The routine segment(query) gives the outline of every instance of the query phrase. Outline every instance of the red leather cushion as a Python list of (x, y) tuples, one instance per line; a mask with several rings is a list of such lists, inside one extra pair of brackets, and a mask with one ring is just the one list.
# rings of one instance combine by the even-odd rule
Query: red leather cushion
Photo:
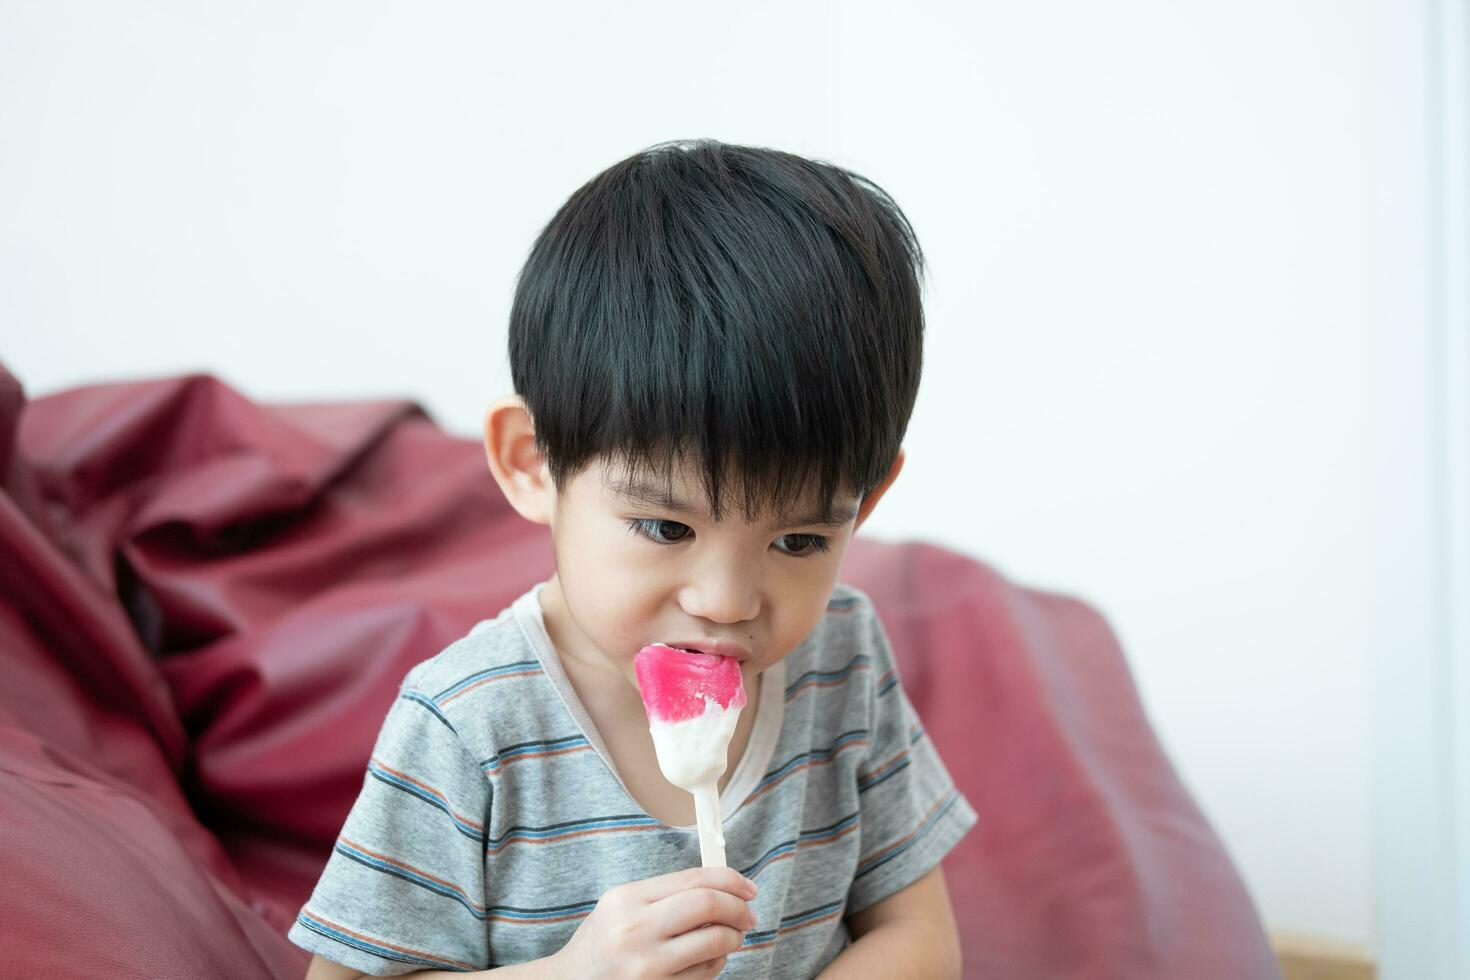
[(1185, 790), (1151, 730), (1115, 636), (1099, 613), (1074, 598), (1015, 586), (983, 563), (932, 545), (870, 543), (851, 551), (844, 578), (871, 593), (898, 655), (905, 688), (980, 820), (943, 865), (964, 939), (966, 976), (1017, 978), (1250, 978), (1279, 976), (1250, 897), (1212, 830)]
[[(298, 978), (308, 959), (249, 903), (246, 884), (213, 834), (198, 822), (177, 780), (188, 764), (189, 742), (157, 663), (142, 647), (118, 599), (80, 568), (74, 551), (76, 531), (23, 459), (14, 459), (0, 497), (0, 823), (0, 933), (5, 940), (3, 975), (66, 978)], [(0, 451), (14, 444), (15, 424), (23, 400), (15, 380), (0, 366)]]
[(197, 859), (149, 798), (118, 788), (91, 768), (30, 733), (0, 725), (0, 861), (6, 887), (0, 905), (7, 945), (4, 976), (85, 978), (108, 977), (195, 980), (199, 978), (300, 978), (307, 960), (233, 888)]

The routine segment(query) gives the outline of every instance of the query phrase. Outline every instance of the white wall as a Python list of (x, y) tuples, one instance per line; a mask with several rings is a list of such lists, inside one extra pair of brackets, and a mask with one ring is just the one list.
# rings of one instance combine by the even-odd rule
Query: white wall
[(1431, 474), (1425, 453), (1428, 226), (1425, 4), (1416, 0), (909, 4), (819, 4), (654, 4), (102, 3), (6, 2), (0, 15), (0, 354), (35, 394), (86, 381), (209, 369), (261, 399), (417, 396), (450, 428), (471, 434), (488, 399), (510, 389), (503, 337), (513, 278), (535, 234), (570, 191), (617, 158), (664, 138), (706, 136), (791, 149), (853, 167), (888, 188), (912, 218), (933, 265), (927, 375), (908, 441), (910, 466), (869, 527), (880, 537), (924, 537), (974, 552), (1020, 580), (1079, 594), (1101, 607), (1120, 634), (1163, 742), (1242, 869), (1269, 925), (1375, 944), (1371, 783), (1373, 659), (1427, 615), (1413, 600), (1430, 587), (1420, 520)]

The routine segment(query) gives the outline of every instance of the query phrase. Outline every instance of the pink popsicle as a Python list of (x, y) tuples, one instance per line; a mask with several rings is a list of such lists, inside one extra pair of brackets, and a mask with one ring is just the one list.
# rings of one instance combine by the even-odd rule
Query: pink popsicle
[(635, 670), (660, 768), (668, 782), (693, 793), (702, 862), (705, 866), (724, 866), (725, 860), (718, 782), (726, 767), (728, 745), (746, 699), (739, 662), (732, 658), (679, 650), (659, 643), (645, 647), (635, 657)]
[(746, 700), (738, 661), (732, 658), (680, 650), (660, 644), (643, 647), (635, 657), (635, 671), (646, 711), (651, 721), (675, 722), (701, 716), (710, 700), (727, 709), (744, 707)]

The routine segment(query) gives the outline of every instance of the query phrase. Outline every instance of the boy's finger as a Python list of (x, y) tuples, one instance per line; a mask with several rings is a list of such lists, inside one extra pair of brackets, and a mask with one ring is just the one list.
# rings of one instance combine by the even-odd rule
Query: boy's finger
[(742, 932), (754, 926), (755, 916), (744, 899), (721, 890), (709, 888), (695, 888), (663, 899), (649, 907), (650, 923), (659, 935), (666, 937), (678, 936), (707, 924), (721, 924)]
[(683, 934), (665, 942), (660, 952), (661, 966), (674, 974), (704, 962), (724, 957), (740, 948), (743, 942), (743, 934), (724, 925), (710, 925)]
[(673, 980), (708, 980), (713, 977), (718, 976), (726, 964), (727, 956), (721, 956), (716, 959), (698, 963), (674, 974)]
[(634, 895), (644, 903), (654, 903), (676, 894), (697, 888), (717, 889), (747, 900), (755, 896), (756, 884), (731, 868), (699, 867), (656, 877), (639, 882), (634, 887)]

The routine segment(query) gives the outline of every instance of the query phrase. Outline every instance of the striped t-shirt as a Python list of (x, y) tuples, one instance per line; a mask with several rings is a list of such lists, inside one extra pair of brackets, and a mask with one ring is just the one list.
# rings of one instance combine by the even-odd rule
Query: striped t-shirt
[[(545, 957), (560, 949), (608, 888), (700, 865), (697, 831), (655, 820), (631, 797), (565, 673), (543, 623), (539, 583), (497, 616), (409, 671), (378, 735), (362, 786), (318, 883), (288, 934), (292, 942), (370, 975), (395, 975), (428, 968), (469, 971)], [(850, 942), (843, 919), (901, 889), (932, 869), (975, 822), (975, 812), (956, 788), (901, 688), (890, 646), (870, 599), (857, 589), (838, 584), (818, 625), (793, 652), (763, 673), (749, 743), (721, 795), (728, 864), (759, 883), (755, 926), (726, 964), (725, 978), (813, 976)]]

